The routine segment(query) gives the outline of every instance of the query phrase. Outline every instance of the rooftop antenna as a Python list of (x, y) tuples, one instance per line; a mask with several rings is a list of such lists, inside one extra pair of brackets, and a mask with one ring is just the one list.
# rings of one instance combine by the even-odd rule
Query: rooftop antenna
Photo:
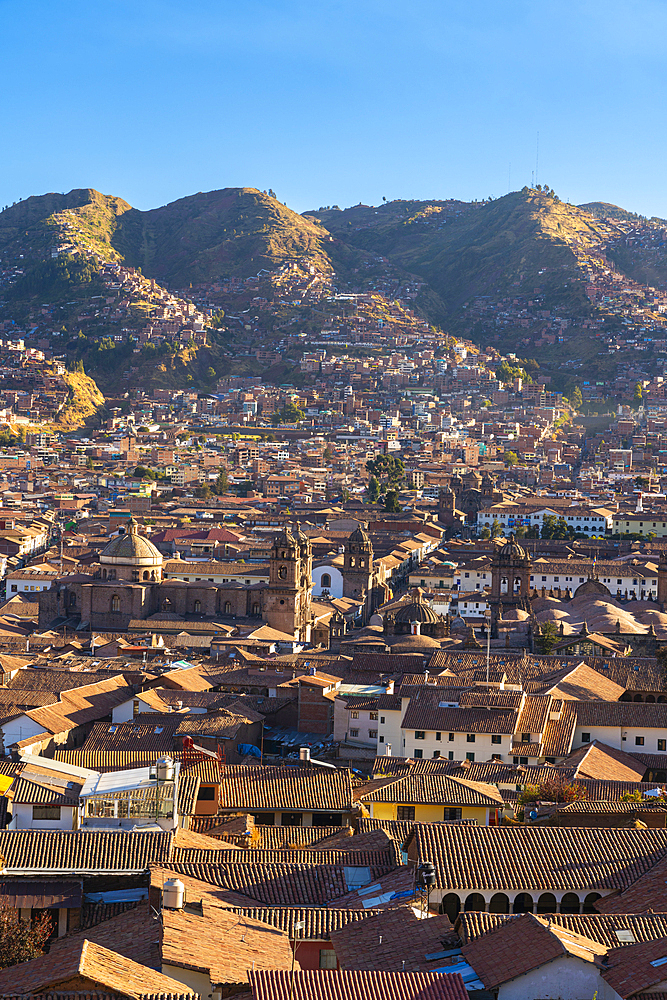
[(539, 131), (537, 132), (536, 149), (536, 158), (535, 179), (535, 183), (537, 186), (538, 180), (539, 155)]

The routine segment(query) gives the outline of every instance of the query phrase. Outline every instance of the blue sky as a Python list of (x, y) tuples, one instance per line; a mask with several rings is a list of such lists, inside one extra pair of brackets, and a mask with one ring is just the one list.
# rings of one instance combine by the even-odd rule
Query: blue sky
[(664, 0), (412, 0), (408, 3), (389, 0), (121, 0), (0, 0), (0, 206), (33, 194), (92, 186), (145, 210), (197, 191), (232, 186), (271, 188), (295, 210), (396, 198), (494, 198), (531, 182), (539, 131), (539, 179), (570, 201), (606, 200), (645, 214), (667, 216), (667, 192), (663, 178), (667, 149), (665, 48), (667, 5)]

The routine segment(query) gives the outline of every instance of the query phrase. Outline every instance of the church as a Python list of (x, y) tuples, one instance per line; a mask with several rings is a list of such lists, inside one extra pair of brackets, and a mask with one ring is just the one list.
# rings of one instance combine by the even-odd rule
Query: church
[(302, 642), (310, 642), (312, 577), (312, 551), (309, 539), (298, 528), (295, 534), (288, 527), (274, 538), (269, 561), (269, 582), (247, 586), (234, 582), (219, 584), (204, 580), (193, 582), (162, 578), (163, 556), (148, 538), (140, 534), (135, 520), (131, 519), (127, 529), (111, 540), (100, 554), (100, 567), (94, 576), (75, 575), (61, 578), (39, 596), (39, 625), (45, 628), (64, 618), (86, 623), (90, 629), (123, 632), (128, 629), (130, 622), (161, 615), (217, 620), (234, 619), (256, 619)]
[[(95, 630), (121, 633), (128, 630), (130, 623), (155, 618), (174, 616), (188, 620), (235, 621), (244, 620), (262, 622), (302, 643), (313, 642), (313, 562), (311, 541), (300, 529), (287, 527), (274, 538), (270, 554), (268, 581), (246, 585), (236, 582), (216, 583), (212, 580), (187, 581), (176, 578), (163, 579), (163, 555), (149, 539), (140, 533), (138, 523), (132, 517), (126, 530), (122, 528), (101, 552), (94, 575), (75, 574), (62, 577), (39, 595), (39, 628), (56, 627), (66, 621)], [(344, 549), (344, 594), (363, 604), (362, 619), (366, 620), (384, 598), (385, 590), (378, 582), (378, 567), (374, 562), (372, 545), (365, 531), (359, 528), (348, 537)]]

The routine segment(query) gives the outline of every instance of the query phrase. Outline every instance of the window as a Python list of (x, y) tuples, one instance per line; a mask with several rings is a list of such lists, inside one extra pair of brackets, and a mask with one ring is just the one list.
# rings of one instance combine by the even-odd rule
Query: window
[(200, 788), (197, 797), (197, 801), (214, 801), (215, 797), (215, 790), (214, 786), (205, 786)]
[(468, 743), (474, 743), (475, 741), (475, 734), (473, 733), (469, 733), (466, 738)]
[(197, 599), (194, 603), (194, 613), (201, 613), (201, 602)]
[(385, 717), (380, 717), (379, 722), (380, 720), (380, 724), (384, 724), (385, 722)]
[(368, 731), (368, 735), (370, 739), (376, 739), (378, 734), (376, 729), (369, 729)]
[(369, 712), (369, 717), (370, 721), (377, 721), (378, 719), (378, 713), (373, 711)]
[(451, 731), (448, 735), (448, 740), (449, 742), (453, 742), (454, 740), (454, 733), (451, 733)]
[(33, 805), (32, 810), (32, 820), (44, 820), (59, 821), (61, 818), (61, 806)]
[(415, 807), (409, 805), (397, 806), (397, 819), (402, 820), (413, 821), (415, 818)]
[(466, 753), (466, 759), (469, 761), (474, 762), (475, 758), (475, 754), (471, 752), (467, 752), (469, 753)]
[(440, 758), (440, 752), (439, 750), (435, 750), (433, 753), (433, 758), (436, 759)]
[(121, 608), (120, 596), (114, 594), (111, 599), (111, 612), (120, 612)]
[(582, 732), (581, 737), (582, 743), (589, 743), (590, 741), (590, 732)]
[(414, 757), (417, 759), (422, 759), (423, 755), (423, 750), (420, 748), (414, 750)]
[(357, 728), (350, 728), (349, 733), (350, 737), (354, 738), (359, 736), (359, 729)]
[(658, 739), (657, 744), (657, 748), (659, 752), (663, 752), (667, 751), (667, 740), (663, 739)]
[(522, 733), (522, 737), (521, 742), (524, 743), (530, 743), (530, 733), (524, 733), (526, 732)]
[(500, 735), (493, 735), (492, 734), (491, 739), (492, 744), (501, 744), (502, 740), (502, 736)]
[(425, 731), (415, 731), (415, 737), (414, 735), (415, 740), (424, 740), (425, 738)]
[(331, 588), (331, 577), (329, 573), (324, 573), (321, 577), (321, 588)]
[(520, 757), (518, 762), (522, 765), (528, 765), (528, 757)]
[(636, 736), (635, 739), (635, 745), (638, 746), (644, 746), (644, 737), (642, 736)]
[(14, 593), (16, 593), (18, 589), (18, 587), (16, 584), (12, 584), (11, 587), (11, 591)]
[(461, 820), (462, 816), (462, 809), (458, 807), (444, 807), (444, 821), (456, 821)]
[(450, 761), (454, 759), (454, 755), (453, 751), (448, 751), (448, 760), (450, 760)]
[(350, 718), (354, 719), (358, 719), (359, 718), (359, 714), (358, 711), (351, 711), (350, 714)]
[(384, 737), (385, 736), (381, 735), (379, 737), (379, 743), (384, 743), (385, 741)]
[(494, 760), (501, 761), (502, 759), (502, 755), (493, 753), (491, 759)]
[(436, 732), (436, 733), (435, 737), (436, 741), (441, 741), (441, 732)]
[(337, 957), (334, 949), (320, 949), (319, 956), (319, 969), (337, 969)]

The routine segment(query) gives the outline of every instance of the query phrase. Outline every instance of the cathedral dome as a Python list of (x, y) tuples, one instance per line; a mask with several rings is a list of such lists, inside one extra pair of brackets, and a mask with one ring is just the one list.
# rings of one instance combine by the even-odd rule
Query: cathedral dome
[(417, 588), (413, 593), (414, 600), (409, 603), (405, 604), (396, 611), (395, 616), (395, 623), (410, 624), (413, 622), (426, 623), (436, 623), (440, 620), (440, 616), (433, 610), (429, 604), (424, 601), (422, 591)]
[(369, 538), (367, 534), (360, 524), (355, 531), (349, 536), (348, 541), (359, 544), (368, 545), (369, 543)]
[(497, 558), (499, 563), (510, 562), (516, 562), (528, 559), (527, 554), (525, 549), (516, 541), (514, 533), (511, 533), (509, 539), (498, 551)]
[(131, 518), (127, 531), (114, 538), (109, 542), (100, 555), (100, 563), (104, 565), (119, 565), (143, 567), (161, 567), (163, 562), (163, 556), (153, 543), (146, 537), (138, 533), (138, 526), (135, 520)]

